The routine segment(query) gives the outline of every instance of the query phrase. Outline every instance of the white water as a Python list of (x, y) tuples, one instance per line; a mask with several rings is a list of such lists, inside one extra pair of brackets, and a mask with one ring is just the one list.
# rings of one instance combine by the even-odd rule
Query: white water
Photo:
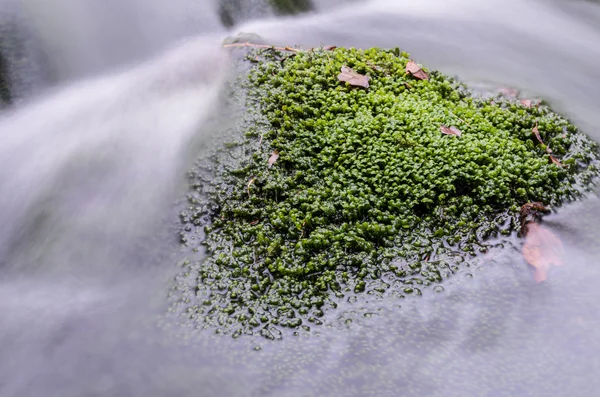
[[(0, 209), (4, 217), (0, 230), (0, 252), (7, 266), (17, 266), (21, 272), (24, 266), (35, 265), (39, 270), (50, 271), (56, 266), (70, 266), (69, 272), (81, 269), (81, 265), (69, 264), (79, 254), (80, 259), (92, 257), (88, 250), (103, 250), (107, 256), (115, 244), (124, 246), (153, 226), (157, 218), (155, 211), (168, 205), (167, 199), (175, 194), (177, 183), (182, 181), (185, 150), (217, 105), (218, 94), (227, 72), (225, 57), (215, 40), (191, 39), (161, 57), (119, 74), (91, 79), (67, 87), (22, 109), (4, 115), (0, 121), (3, 133), (0, 139)], [(105, 260), (101, 267), (111, 266), (110, 260)]]
[[(249, 351), (257, 342), (205, 338), (194, 348), (162, 345), (163, 335), (152, 327), (155, 311), (164, 308), (164, 277), (174, 272), (172, 259), (153, 260), (156, 235), (182, 188), (191, 145), (209, 137), (206, 126), (219, 115), (219, 92), (228, 73), (226, 55), (218, 46), (223, 34), (213, 6), (203, 1), (145, 5), (133, 0), (102, 9), (105, 17), (96, 19), (98, 3), (24, 1), (49, 50), (65, 56), (57, 62), (61, 86), (0, 116), (0, 341), (0, 395), (4, 396), (291, 395), (433, 395), (446, 396), (595, 395), (598, 387), (600, 343), (594, 330), (600, 321), (599, 262), (596, 249), (600, 228), (593, 220), (600, 212), (597, 198), (573, 205), (550, 217), (554, 229), (568, 244), (569, 263), (552, 274), (548, 286), (536, 286), (517, 252), (510, 252), (469, 280), (458, 278), (445, 294), (404, 303), (374, 304), (375, 318), (355, 319), (352, 327), (319, 330), (320, 336), (265, 345), (262, 352)], [(515, 85), (547, 99), (579, 123), (598, 141), (600, 117), (600, 8), (593, 3), (567, 2), (443, 0), (401, 1), (358, 2), (309, 16), (251, 22), (233, 30), (258, 33), (270, 44), (401, 46), (422, 62), (470, 80)], [(192, 32), (211, 32), (176, 44), (171, 41)], [(197, 28), (180, 22), (199, 12)], [(152, 52), (155, 58), (141, 62)]]

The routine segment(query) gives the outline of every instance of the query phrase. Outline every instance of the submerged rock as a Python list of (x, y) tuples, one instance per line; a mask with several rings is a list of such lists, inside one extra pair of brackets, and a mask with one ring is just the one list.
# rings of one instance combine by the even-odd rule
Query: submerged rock
[(27, 18), (9, 4), (0, 11), (0, 111), (11, 104), (25, 100), (38, 93), (48, 86), (51, 73), (46, 58), (42, 52), (38, 37)]
[(301, 13), (310, 11), (314, 9), (312, 0), (264, 0), (252, 1), (230, 0), (220, 0), (218, 3), (219, 16), (223, 25), (227, 27), (231, 27), (237, 24), (241, 21), (255, 16), (275, 14), (282, 15), (288, 15)]
[[(367, 299), (398, 299), (430, 288), (441, 291), (440, 283), (457, 272), (479, 262), (479, 256), (494, 247), (502, 247), (508, 235), (518, 230), (518, 207), (534, 200), (553, 206), (578, 198), (597, 174), (597, 146), (568, 121), (544, 105), (498, 96), (483, 97), (472, 94), (466, 86), (439, 72), (422, 68), (423, 73), (406, 72), (410, 56), (398, 50), (337, 48), (332, 50), (280, 51), (273, 49), (250, 51), (247, 62), (253, 64), (245, 83), (247, 115), (239, 140), (193, 169), (190, 182), (195, 192), (188, 211), (182, 213), (186, 231), (182, 234), (184, 245), (201, 240), (206, 250), (205, 259), (185, 262), (186, 270), (173, 294), (175, 311), (183, 312), (187, 321), (235, 335), (259, 333), (268, 338), (281, 338), (283, 326), (308, 331), (313, 324), (318, 324), (341, 303)], [(343, 66), (369, 78), (368, 88), (355, 87), (337, 78)]]

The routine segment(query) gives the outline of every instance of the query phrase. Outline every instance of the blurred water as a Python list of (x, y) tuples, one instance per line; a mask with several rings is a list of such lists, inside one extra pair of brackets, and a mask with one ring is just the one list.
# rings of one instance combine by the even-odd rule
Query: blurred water
[[(564, 207), (547, 219), (547, 225), (566, 243), (568, 263), (551, 271), (547, 285), (536, 285), (517, 248), (509, 248), (448, 282), (444, 292), (398, 302), (369, 302), (363, 311), (343, 304), (338, 317), (309, 337), (290, 337), (280, 341), (220, 338), (192, 330), (165, 331), (156, 327), (156, 316), (164, 311), (168, 278), (177, 271), (167, 253), (177, 247), (167, 219), (176, 219), (172, 203), (182, 193), (186, 166), (220, 127), (223, 85), (228, 75), (227, 55), (218, 46), (224, 35), (255, 31), (268, 43), (294, 45), (399, 46), (413, 53), (416, 60), (467, 80), (513, 85), (545, 98), (599, 141), (600, 97), (600, 7), (594, 2), (435, 0), (409, 1), (313, 2), (317, 11), (303, 16), (269, 18), (237, 25), (228, 32), (221, 25), (217, 3), (187, 0), (168, 2), (115, 1), (23, 0), (17, 4), (26, 11), (55, 76), (54, 89), (0, 114), (0, 347), (0, 396), (247, 396), (251, 395), (436, 396), (594, 396), (600, 387), (599, 288), (600, 200), (595, 196)], [(2, 0), (0, 7), (8, 7), (14, 0)]]

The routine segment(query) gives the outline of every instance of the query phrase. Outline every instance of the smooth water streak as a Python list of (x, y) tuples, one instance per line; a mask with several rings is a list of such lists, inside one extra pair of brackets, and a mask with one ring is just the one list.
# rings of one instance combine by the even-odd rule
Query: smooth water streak
[(212, 38), (201, 38), (187, 41), (159, 58), (122, 73), (88, 80), (65, 88), (24, 108), (5, 113), (0, 120), (0, 207), (3, 219), (0, 229), (0, 249), (4, 272), (11, 266), (23, 272), (30, 267), (46, 271), (66, 266), (75, 272), (84, 267), (80, 262), (94, 262), (94, 254), (104, 255), (101, 268), (111, 268), (111, 254), (120, 249), (129, 250), (135, 239), (148, 238), (154, 233), (159, 209), (166, 209), (176, 196), (177, 186), (183, 182), (186, 149), (194, 140), (219, 103), (219, 94), (228, 72), (226, 57)]
[[(162, 217), (174, 215), (172, 202), (182, 192), (191, 145), (201, 148), (207, 129), (223, 108), (219, 95), (228, 76), (227, 57), (220, 47), (222, 37), (239, 31), (259, 33), (267, 43), (293, 45), (399, 46), (411, 52), (416, 60), (469, 80), (515, 85), (530, 95), (541, 95), (582, 125), (587, 133), (599, 141), (600, 103), (600, 7), (592, 3), (576, 2), (442, 0), (354, 2), (309, 15), (249, 22), (225, 34), (213, 14), (195, 32), (212, 32), (183, 43), (136, 66), (124, 67), (121, 59), (93, 55), (94, 44), (106, 39), (114, 20), (95, 17), (82, 5), (54, 11), (76, 26), (95, 20), (94, 34), (69, 37), (49, 35), (65, 51), (64, 86), (0, 116), (0, 294), (1, 325), (0, 394), (7, 396), (61, 395), (179, 396), (316, 395), (419, 395), (448, 396), (589, 395), (600, 387), (597, 377), (600, 344), (594, 328), (600, 322), (598, 249), (600, 201), (594, 197), (562, 208), (546, 222), (566, 243), (569, 263), (551, 273), (548, 285), (536, 286), (517, 249), (509, 248), (480, 268), (459, 275), (446, 286), (446, 293), (398, 302), (370, 302), (365, 313), (348, 304), (332, 316), (332, 327), (315, 328), (310, 338), (288, 338), (278, 343), (213, 337), (196, 330), (183, 330), (181, 338), (197, 338), (195, 347), (166, 344), (163, 334), (152, 326), (156, 314), (165, 309), (165, 277), (177, 271), (174, 258), (160, 258)], [(171, 40), (155, 43), (163, 30), (138, 32), (146, 54), (160, 51)], [(27, 0), (42, 23), (61, 25), (61, 18), (49, 18), (46, 3)], [(121, 5), (143, 20), (151, 9), (134, 0)], [(161, 23), (166, 32), (177, 32), (178, 17), (165, 17)], [(114, 52), (123, 55), (137, 43), (133, 36)], [(112, 70), (74, 83), (78, 78)], [(185, 12), (174, 3), (173, 14)], [(65, 25), (62, 33), (79, 30)], [(262, 352), (250, 351), (261, 344)]]

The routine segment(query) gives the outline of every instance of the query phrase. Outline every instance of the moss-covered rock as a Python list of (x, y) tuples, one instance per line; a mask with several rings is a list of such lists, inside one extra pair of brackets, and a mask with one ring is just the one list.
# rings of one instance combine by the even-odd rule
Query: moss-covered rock
[[(518, 229), (518, 208), (529, 200), (555, 205), (576, 198), (597, 173), (595, 145), (566, 120), (543, 105), (533, 106), (497, 96), (475, 97), (463, 85), (437, 71), (428, 71), (430, 80), (419, 80), (404, 71), (410, 56), (397, 50), (318, 49), (283, 54), (273, 50), (253, 51), (248, 58), (254, 65), (245, 84), (248, 110), (247, 128), (241, 140), (192, 172), (191, 184), (197, 193), (182, 216), (186, 231), (182, 234), (184, 243), (202, 240), (208, 256), (199, 262), (185, 262), (187, 276), (179, 280), (176, 306), (191, 320), (236, 335), (259, 332), (270, 339), (281, 337), (281, 327), (306, 328), (312, 323), (320, 324), (325, 313), (343, 301), (351, 302), (362, 295), (397, 299), (443, 281), (493, 245), (502, 244), (501, 237)], [(369, 89), (353, 87), (336, 79), (342, 65), (371, 77)], [(462, 131), (461, 137), (441, 134), (440, 126), (455, 126)], [(563, 166), (551, 162), (547, 145)], [(545, 146), (531, 132), (536, 125)], [(271, 167), (268, 162), (275, 150), (279, 156)]]

